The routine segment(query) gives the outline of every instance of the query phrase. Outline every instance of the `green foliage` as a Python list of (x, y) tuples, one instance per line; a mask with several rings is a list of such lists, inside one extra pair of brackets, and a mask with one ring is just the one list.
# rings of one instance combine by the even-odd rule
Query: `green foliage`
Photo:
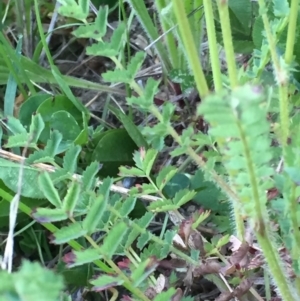
[(79, 20), (83, 21), (87, 18), (89, 11), (89, 2), (86, 0), (79, 0), (78, 4), (75, 0), (60, 0), (61, 6), (59, 9), (59, 13), (66, 16), (78, 19)]
[(40, 300), (51, 301), (57, 301), (61, 294), (62, 289), (64, 288), (62, 276), (58, 275), (53, 272), (42, 267), (37, 263), (31, 263), (27, 261), (24, 261), (19, 271), (12, 274), (2, 270), (0, 274), (2, 280), (0, 286), (0, 300), (28, 300), (36, 301)]
[[(272, 170), (269, 166), (272, 156), (270, 151), (269, 126), (266, 119), (266, 99), (264, 94), (260, 87), (245, 86), (235, 90), (231, 97), (225, 93), (221, 96), (214, 96), (208, 97), (206, 102), (199, 107), (198, 114), (204, 114), (206, 119), (215, 126), (209, 131), (214, 137), (224, 139), (228, 141), (223, 147), (223, 162), (229, 174), (231, 182), (232, 188), (242, 196), (243, 208), (249, 217), (256, 214), (254, 209), (256, 205), (252, 200), (256, 197), (253, 193), (259, 193), (259, 198), (264, 205), (266, 201), (265, 190), (269, 188), (270, 183), (264, 180), (272, 174)], [(255, 185), (255, 191), (247, 187), (253, 187)], [(223, 130), (226, 123), (226, 132)]]
[[(73, 32), (75, 38), (88, 39), (92, 44), (86, 47), (86, 55), (108, 57), (116, 66), (101, 75), (106, 82), (128, 84), (127, 104), (131, 107), (128, 115), (111, 106), (107, 106), (121, 122), (125, 129), (104, 130), (88, 127), (89, 113), (86, 108), (74, 95), (70, 85), (112, 93), (117, 91), (110, 87), (61, 75), (57, 67), (50, 62), (52, 70), (47, 70), (12, 49), (3, 33), (0, 34), (0, 84), (7, 84), (4, 113), (1, 123), (1, 146), (12, 152), (0, 160), (0, 204), (1, 226), (8, 226), (9, 203), (20, 190), (19, 222), (26, 223), (25, 214), (51, 232), (50, 242), (55, 245), (51, 250), (40, 238), (23, 234), (20, 244), (22, 250), (34, 250), (32, 243), (35, 237), (40, 258), (44, 260), (40, 250), (48, 247), (45, 258), (50, 258), (58, 245), (61, 250), (68, 244), (72, 249), (61, 258), (67, 266), (60, 266), (62, 274), (70, 267), (82, 268), (93, 267), (102, 273), (96, 278), (90, 273), (85, 273), (84, 283), (96, 291), (123, 286), (134, 299), (149, 301), (145, 291), (156, 282), (158, 264), (174, 257), (188, 269), (189, 278), (198, 277), (194, 273), (210, 262), (211, 256), (216, 256), (228, 267), (227, 257), (222, 252), (229, 243), (234, 230), (238, 240), (248, 244), (245, 225), (250, 226), (283, 301), (295, 301), (299, 293), (300, 259), (299, 204), (300, 136), (297, 103), (298, 76), (294, 72), (299, 60), (299, 21), (296, 1), (185, 1), (155, 1), (158, 18), (165, 36), (159, 37), (156, 22), (143, 1), (128, 1), (150, 39), (163, 67), (163, 81), (149, 77), (144, 87), (136, 81), (136, 76), (147, 60), (145, 52), (140, 51), (131, 56), (130, 51), (124, 52), (129, 25), (126, 20), (120, 22), (110, 38), (106, 38), (109, 7), (101, 7), (93, 24), (89, 20), (89, 1), (62, 0), (59, 12), (62, 16), (82, 22)], [(61, 278), (34, 264), (25, 263), (18, 272), (11, 274), (1, 271), (0, 299), (7, 297), (18, 300), (58, 300), (62, 286)], [(181, 110), (180, 105), (166, 100), (162, 106), (157, 106), (156, 95), (167, 80), (179, 84), (184, 98), (196, 86), (201, 100), (191, 123), (174, 124)], [(166, 149), (170, 158), (189, 156), (199, 166), (190, 174), (172, 165), (161, 167), (159, 159)], [(37, 94), (33, 83), (57, 84), (63, 94), (59, 95)], [(131, 117), (133, 109), (137, 109), (158, 121), (138, 127)], [(209, 64), (201, 64), (204, 54), (199, 55), (203, 27), (207, 33), (209, 49)], [(137, 185), (128, 190), (113, 184), (116, 176), (137, 178)], [(156, 292), (153, 300), (178, 299), (179, 290), (163, 287), (164, 291)], [(11, 115), (17, 85), (25, 99), (16, 117)], [(293, 270), (295, 281), (291, 282), (285, 268), (286, 260), (279, 251), (283, 245)], [(235, 61), (235, 53), (252, 54), (251, 59), (241, 68)], [(219, 269), (205, 272), (223, 292)], [(227, 69), (221, 75), (219, 46), (224, 47)], [(183, 216), (190, 201), (202, 208), (191, 214), (190, 218)], [(196, 229), (203, 223), (213, 228), (207, 238)], [(232, 275), (231, 283), (240, 284), (240, 273), (229, 271), (228, 277)], [(13, 162), (23, 149), (27, 156), (24, 164)], [(172, 138), (172, 151), (164, 145), (167, 136)], [(278, 193), (271, 202), (267, 202), (273, 189)], [(155, 232), (152, 227), (163, 218), (163, 222)], [(23, 173), (21, 186), (18, 181), (21, 168)], [(256, 293), (253, 287), (242, 294)], [(122, 255), (123, 262), (114, 263)], [(182, 282), (190, 285), (188, 277)], [(246, 275), (252, 273), (245, 266)], [(170, 226), (169, 220), (178, 227)]]

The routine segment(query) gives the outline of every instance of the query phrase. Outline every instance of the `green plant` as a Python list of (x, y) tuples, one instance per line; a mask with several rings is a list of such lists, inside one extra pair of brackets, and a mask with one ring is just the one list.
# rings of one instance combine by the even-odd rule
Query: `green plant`
[[(72, 34), (78, 38), (86, 38), (95, 41), (85, 49), (88, 55), (107, 57), (115, 64), (115, 68), (101, 75), (107, 83), (126, 83), (134, 92), (127, 97), (127, 105), (156, 118), (157, 123), (138, 127), (126, 114), (115, 108), (110, 108), (122, 123), (124, 129), (106, 131), (88, 127), (89, 112), (73, 94), (69, 87), (70, 83), (85, 83), (61, 75), (54, 63), (46, 44), (40, 18), (38, 18), (39, 34), (51, 67), (46, 77), (58, 83), (63, 94), (52, 97), (36, 93), (31, 81), (34, 77), (31, 70), (44, 70), (13, 51), (2, 36), (1, 53), (9, 52), (3, 58), (11, 75), (6, 85), (15, 93), (16, 83), (25, 96), (24, 82), (33, 95), (21, 106), (18, 118), (12, 117), (13, 97), (6, 98), (1, 136), (4, 148), (14, 150), (14, 155), (1, 149), (0, 192), (2, 199), (13, 204), (19, 201), (19, 210), (51, 232), (50, 242), (57, 246), (69, 245), (72, 249), (60, 257), (58, 272), (64, 274), (68, 268), (76, 268), (88, 280), (83, 284), (95, 291), (109, 290), (113, 299), (118, 293), (117, 287), (123, 287), (135, 300), (150, 300), (150, 291), (154, 292), (154, 300), (168, 300), (175, 297), (190, 300), (175, 285), (180, 282), (175, 266), (169, 285), (163, 293), (158, 287), (157, 267), (170, 255), (176, 257), (190, 277), (204, 276), (215, 284), (221, 292), (220, 298), (227, 300), (234, 298), (261, 298), (248, 278), (253, 271), (245, 263), (245, 276), (238, 273), (239, 265), (250, 253), (250, 247), (259, 250), (251, 241), (256, 239), (280, 296), (286, 301), (296, 300), (300, 292), (299, 245), (299, 122), (297, 111), (297, 81), (293, 71), (297, 57), (294, 47), (299, 42), (297, 25), (299, 1), (268, 1), (260, 0), (256, 3), (217, 0), (215, 4), (208, 0), (183, 2), (174, 0), (170, 3), (159, 0), (155, 1), (160, 23), (166, 35), (163, 44), (143, 1), (129, 1), (151, 40), (159, 40), (153, 45), (165, 71), (191, 71), (201, 101), (193, 118), (197, 121), (204, 119), (209, 125), (208, 133), (201, 132), (192, 122), (182, 132), (172, 124), (179, 116), (176, 106), (171, 102), (166, 102), (159, 108), (154, 99), (161, 82), (150, 77), (143, 88), (135, 78), (145, 60), (145, 52), (136, 52), (125, 65), (119, 54), (124, 50), (126, 39), (126, 25), (121, 22), (108, 42), (105, 38), (109, 7), (101, 7), (93, 24), (88, 22), (88, 1), (63, 1), (59, 12), (81, 22)], [(176, 146), (169, 154), (173, 158), (188, 155), (200, 169), (189, 178), (175, 166), (167, 166), (153, 173), (157, 158), (164, 148), (166, 136), (171, 136)], [(205, 71), (199, 55), (204, 21), (208, 41), (210, 69)], [(134, 177), (144, 179), (143, 183), (128, 190), (113, 184), (118, 169), (120, 177)], [(179, 210), (191, 200), (197, 200), (205, 210), (195, 212), (188, 221)], [(206, 220), (217, 223), (221, 236), (213, 235), (208, 240), (201, 231)], [(233, 232), (241, 244), (228, 260), (221, 251), (231, 241)], [(11, 290), (0, 289), (0, 294), (22, 295), (11, 283), (18, 274), (3, 273)], [(255, 53), (246, 67), (237, 65), (235, 51)], [(221, 73), (219, 53), (220, 46), (224, 48), (227, 65), (227, 75)], [(158, 232), (151, 231), (151, 223), (164, 212), (162, 227)], [(222, 211), (226, 217), (231, 210), (233, 230), (228, 223), (221, 223)], [(234, 290), (226, 291), (227, 283), (224, 276), (228, 270)], [(113, 152), (121, 142), (128, 145), (123, 152)], [(211, 202), (203, 200), (208, 190), (213, 195)], [(92, 85), (104, 91), (113, 92), (107, 86)], [(26, 160), (18, 155), (23, 149), (27, 150)], [(269, 195), (274, 189), (277, 193), (269, 203)], [(6, 217), (15, 218), (5, 206)], [(35, 0), (35, 13), (39, 16), (38, 1)], [(266, 279), (265, 295), (271, 295)], [(211, 264), (209, 260), (214, 255), (219, 261)], [(286, 272), (289, 262), (292, 268), (290, 275)], [(248, 45), (243, 49), (240, 42), (246, 40)], [(249, 228), (254, 234), (251, 240), (248, 236)], [(270, 83), (266, 83), (267, 74), (272, 76)], [(59, 280), (55, 293), (62, 287)], [(169, 219), (175, 227), (168, 228)], [(264, 30), (259, 39), (259, 27)], [(196, 9), (203, 4), (203, 12)], [(98, 163), (105, 163), (102, 171)], [(190, 284), (188, 277), (182, 282)], [(54, 294), (50, 300), (58, 300)], [(106, 177), (100, 181), (98, 175)], [(286, 52), (281, 53), (283, 44)], [(208, 83), (211, 75), (213, 84)], [(245, 31), (242, 35), (239, 26)]]

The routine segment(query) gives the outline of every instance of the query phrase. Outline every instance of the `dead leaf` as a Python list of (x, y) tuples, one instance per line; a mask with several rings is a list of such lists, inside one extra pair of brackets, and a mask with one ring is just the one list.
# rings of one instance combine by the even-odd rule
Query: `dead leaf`
[(180, 225), (178, 233), (185, 243), (186, 246), (188, 243), (189, 237), (191, 233), (192, 229), (192, 221), (190, 220), (184, 220)]
[(243, 242), (237, 250), (231, 255), (229, 259), (230, 263), (231, 263), (236, 266), (237, 269), (244, 268), (248, 265), (249, 261), (248, 251), (249, 249), (249, 245), (247, 242)]
[(220, 273), (225, 276), (233, 274), (236, 270), (236, 269), (235, 265), (228, 264), (226, 265), (220, 269)]
[(204, 245), (203, 241), (202, 236), (199, 232), (195, 231), (193, 231), (190, 236), (189, 244), (192, 243), (195, 249), (200, 251), (201, 258), (202, 257), (204, 257), (206, 253), (205, 248), (204, 250)]
[(250, 279), (246, 279), (242, 281), (239, 286), (236, 287), (233, 293), (235, 297), (240, 298), (246, 293), (248, 292), (252, 285), (252, 281), (248, 280)]
[(210, 274), (219, 273), (221, 268), (221, 264), (218, 262), (214, 261), (210, 261), (210, 262), (205, 263), (201, 265), (200, 266), (195, 268), (193, 273), (194, 277), (199, 277), (203, 275)]

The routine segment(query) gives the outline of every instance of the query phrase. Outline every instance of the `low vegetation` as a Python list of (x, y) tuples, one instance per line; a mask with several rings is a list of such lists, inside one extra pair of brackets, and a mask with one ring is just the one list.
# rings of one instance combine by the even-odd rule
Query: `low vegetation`
[(299, 73), (300, 51), (299, 0), (195, 0), (191, 1), (141, 0), (62, 0), (54, 1), (36, 0), (6, 1), (1, 2), (0, 61), (1, 116), (0, 139), (0, 216), (1, 240), (0, 300), (56, 301), (61, 300), (141, 300), (148, 301), (187, 300), (296, 301), (300, 295), (300, 213), (299, 203), (300, 163)]

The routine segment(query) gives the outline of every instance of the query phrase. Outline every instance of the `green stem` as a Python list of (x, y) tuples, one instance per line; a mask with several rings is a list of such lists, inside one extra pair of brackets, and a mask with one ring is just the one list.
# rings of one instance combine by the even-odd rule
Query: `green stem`
[[(179, 173), (181, 173), (185, 171), (185, 170), (193, 160), (192, 159), (191, 157), (187, 157), (185, 160), (180, 166), (177, 171)], [(195, 151), (198, 155), (199, 154), (201, 150), (202, 150), (204, 146), (202, 145), (201, 145), (197, 147)]]
[(220, 69), (219, 53), (217, 43), (215, 26), (214, 21), (214, 16), (213, 11), (212, 4), (211, 0), (205, 0), (203, 1), (205, 16), (207, 33), (208, 37), (209, 48), (210, 58), (212, 68), (215, 91), (217, 92), (222, 88), (221, 67)]
[(290, 64), (292, 61), (293, 57), (294, 47), (296, 36), (296, 30), (298, 14), (299, 2), (299, 0), (291, 0), (288, 29), (286, 45), (285, 58), (285, 60), (286, 64)]
[(279, 255), (277, 249), (271, 239), (270, 235), (268, 214), (266, 204), (266, 200), (261, 198), (259, 190), (259, 185), (255, 171), (254, 163), (253, 163), (251, 155), (250, 146), (248, 145), (246, 137), (242, 128), (239, 124), (238, 126), (242, 143), (243, 144), (248, 173), (250, 180), (250, 186), (252, 190), (252, 199), (254, 207), (253, 213), (250, 217), (254, 223), (254, 228), (257, 238), (267, 262), (274, 280), (277, 285), (282, 296), (284, 301), (291, 301), (295, 299), (292, 293), (293, 289), (284, 273), (282, 266), (281, 260)]
[(43, 27), (40, 16), (40, 12), (39, 7), (38, 0), (34, 0), (34, 4), (35, 10), (36, 19), (38, 27), (39, 35), (45, 52), (50, 66), (54, 66), (54, 62), (51, 55), (50, 51), (48, 47), (44, 33)]
[(241, 215), (241, 210), (240, 205), (235, 202), (232, 202), (233, 208), (234, 218), (234, 222), (235, 230), (237, 238), (241, 240), (242, 241), (244, 241), (245, 237), (245, 227), (244, 223), (243, 218)]
[[(290, 232), (292, 237), (293, 243), (292, 254), (292, 258), (298, 260), (300, 257), (300, 237), (299, 224), (297, 216), (298, 206), (299, 206), (297, 194), (297, 187), (293, 182), (292, 184), (291, 191), (290, 195), (287, 196), (287, 199), (289, 199), (288, 204), (288, 208), (289, 216), (291, 224), (291, 230)], [(300, 295), (299, 277), (297, 276), (296, 280), (295, 282), (298, 293)]]
[[(262, 72), (264, 71), (267, 64), (269, 63), (270, 59), (270, 53), (269, 46), (263, 58), (260, 62), (260, 66), (258, 68), (255, 75), (254, 83), (259, 83), (259, 80), (260, 82)], [(280, 27), (276, 29), (276, 37), (275, 45), (278, 42), (288, 23), (288, 16), (281, 21), (281, 25)]]
[[(279, 58), (276, 51), (276, 41), (272, 33), (272, 30), (267, 14), (266, 4), (264, 0), (258, 0), (260, 11), (263, 13), (261, 14), (268, 43), (274, 68), (277, 84), (278, 82), (279, 90), (280, 112), (281, 134), (281, 142), (283, 147), (283, 151), (285, 155), (285, 149), (287, 144), (287, 140), (289, 135), (289, 125), (288, 102), (288, 90), (287, 85), (288, 79), (288, 75), (284, 67), (285, 66), (281, 66)], [(290, 50), (288, 50), (288, 58), (289, 56)], [(291, 35), (291, 33), (288, 34)]]
[(188, 58), (189, 63), (194, 75), (195, 80), (198, 91), (201, 97), (204, 97), (209, 94), (209, 90), (200, 61), (199, 55), (195, 45), (185, 10), (183, 1), (172, 0), (174, 12), (178, 23), (179, 29), (181, 36)]
[(222, 33), (223, 41), (225, 52), (227, 64), (228, 73), (231, 86), (231, 88), (235, 88), (238, 84), (237, 68), (236, 67), (235, 55), (232, 40), (232, 35), (229, 16), (228, 5), (228, 1), (220, 0), (218, 0), (218, 7), (220, 19)]
[(282, 298), (282, 300), (287, 301), (294, 301), (298, 299), (293, 289), (289, 283), (288, 278), (284, 273), (283, 269), (280, 263), (280, 259), (277, 253), (276, 247), (271, 243), (271, 239), (268, 235), (267, 226), (266, 222), (261, 221), (260, 228), (256, 231), (256, 235), (259, 244), (262, 249), (270, 270), (270, 274), (271, 274), (274, 280)]

